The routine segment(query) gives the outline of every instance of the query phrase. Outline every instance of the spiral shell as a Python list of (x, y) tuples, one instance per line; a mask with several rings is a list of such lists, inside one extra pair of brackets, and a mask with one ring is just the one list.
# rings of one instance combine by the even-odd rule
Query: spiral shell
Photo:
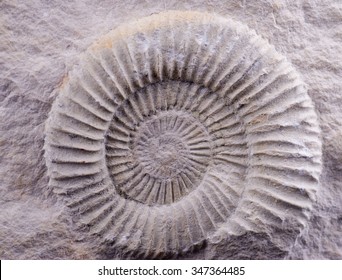
[(79, 224), (87, 225), (91, 233), (111, 242), (118, 248), (145, 258), (156, 258), (185, 252), (202, 243), (223, 226), (231, 235), (249, 231), (263, 232), (270, 228), (281, 229), (284, 221), (291, 221), (296, 228), (305, 223), (318, 183), (321, 166), (321, 151), (320, 132), (312, 103), (301, 80), (289, 63), (253, 31), (236, 21), (205, 13), (172, 11), (150, 16), (127, 25), (122, 25), (93, 44), (82, 57), (80, 65), (74, 68), (53, 105), (46, 127), (45, 153), (51, 186), (65, 197)]

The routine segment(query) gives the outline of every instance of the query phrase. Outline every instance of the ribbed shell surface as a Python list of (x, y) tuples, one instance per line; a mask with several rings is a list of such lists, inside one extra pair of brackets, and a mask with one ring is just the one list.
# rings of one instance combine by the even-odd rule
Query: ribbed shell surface
[(318, 184), (321, 167), (321, 149), (320, 132), (314, 108), (303, 83), (289, 62), (255, 32), (235, 21), (207, 13), (171, 11), (147, 17), (119, 27), (94, 43), (82, 56), (81, 63), (71, 71), (52, 108), (46, 127), (45, 154), (51, 186), (64, 197), (79, 225), (86, 225), (91, 233), (114, 243), (120, 249), (143, 258), (158, 258), (185, 252), (202, 243), (223, 226), (231, 234), (253, 231), (261, 232), (271, 228), (282, 228), (283, 221), (291, 221), (295, 227), (305, 224)]

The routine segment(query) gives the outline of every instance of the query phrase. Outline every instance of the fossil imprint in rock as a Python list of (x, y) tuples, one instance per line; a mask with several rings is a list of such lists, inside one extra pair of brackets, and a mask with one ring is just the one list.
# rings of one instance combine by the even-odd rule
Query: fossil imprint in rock
[(104, 241), (111, 241), (117, 248), (140, 257), (157, 258), (186, 252), (212, 236), (221, 228), (234, 236), (248, 231), (265, 232), (273, 228), (281, 230), (285, 220), (297, 228), (305, 224), (317, 188), (321, 166), (321, 152), (320, 131), (312, 103), (301, 80), (291, 65), (262, 38), (242, 24), (219, 16), (205, 13), (172, 11), (150, 16), (117, 28), (92, 45), (83, 55), (80, 63), (70, 74), (53, 105), (46, 127), (45, 154), (51, 186), (64, 197), (79, 225), (87, 225), (90, 232)]

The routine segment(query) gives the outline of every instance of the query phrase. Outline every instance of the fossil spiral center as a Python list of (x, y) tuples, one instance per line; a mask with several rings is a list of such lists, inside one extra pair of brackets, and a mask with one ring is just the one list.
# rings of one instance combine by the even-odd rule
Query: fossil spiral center
[[(119, 161), (115, 158), (115, 164), (111, 170), (112, 179), (117, 188), (127, 197), (148, 205), (161, 204), (169, 204), (179, 200), (200, 185), (209, 164), (211, 155), (210, 139), (204, 125), (190, 113), (185, 111), (165, 108), (164, 110), (150, 112), (136, 123), (126, 133), (130, 135), (124, 142), (118, 132), (122, 123), (118, 117), (111, 126), (113, 133), (108, 142), (108, 147), (116, 147), (114, 157), (119, 154), (120, 149), (126, 153)], [(133, 99), (126, 106), (134, 103)], [(110, 163), (112, 157), (107, 155)], [(125, 114), (119, 115), (125, 119)]]
[(157, 135), (157, 136), (147, 140), (144, 143), (143, 139), (138, 139), (140, 140), (138, 144), (137, 151), (140, 160), (145, 166), (149, 173), (156, 178), (161, 178), (165, 179), (174, 177), (182, 170), (186, 167), (187, 162), (188, 152), (187, 148), (183, 141), (173, 134), (169, 133), (164, 135)]

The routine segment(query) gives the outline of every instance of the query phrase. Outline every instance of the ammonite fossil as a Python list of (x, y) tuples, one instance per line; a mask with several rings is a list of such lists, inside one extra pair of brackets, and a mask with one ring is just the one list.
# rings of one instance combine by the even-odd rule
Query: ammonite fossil
[(131, 252), (142, 258), (155, 258), (180, 254), (203, 242), (221, 228), (234, 235), (249, 231), (264, 232), (273, 228), (281, 230), (284, 222), (291, 223), (295, 228), (304, 225), (317, 188), (321, 165), (321, 151), (320, 132), (312, 103), (300, 78), (284, 57), (276, 52), (272, 46), (244, 25), (223, 17), (206, 13), (170, 11), (150, 16), (119, 27), (92, 45), (82, 57), (80, 64), (72, 70), (53, 105), (46, 127), (45, 153), (51, 187), (64, 196), (78, 224), (87, 226), (90, 233), (126, 252)]

